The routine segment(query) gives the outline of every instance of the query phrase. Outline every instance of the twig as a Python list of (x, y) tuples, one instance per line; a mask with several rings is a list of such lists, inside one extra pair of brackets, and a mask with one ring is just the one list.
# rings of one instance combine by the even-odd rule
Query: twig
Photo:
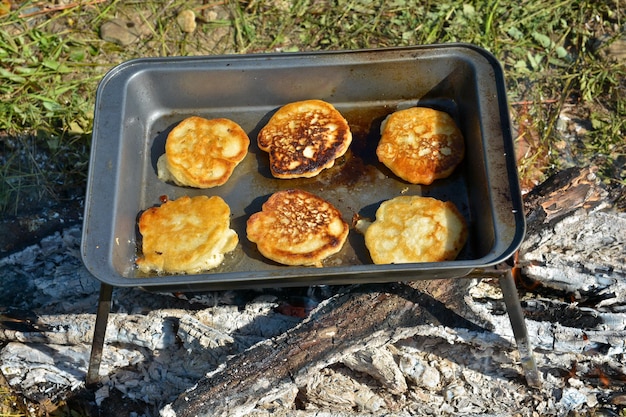
[(60, 11), (76, 7), (88, 5), (92, 5), (104, 2), (108, 0), (93, 0), (88, 2), (82, 3), (84, 2), (76, 2), (67, 4), (52, 6), (45, 6), (41, 9), (33, 12), (20, 14), (18, 18), (26, 18), (38, 15)]
[[(536, 101), (532, 100), (524, 100), (526, 101), (522, 101), (512, 102), (510, 104), (511, 106), (528, 105), (536, 103)], [(555, 103), (559, 101), (558, 99), (548, 99), (546, 100), (542, 100), (538, 102), (541, 104), (551, 104)]]

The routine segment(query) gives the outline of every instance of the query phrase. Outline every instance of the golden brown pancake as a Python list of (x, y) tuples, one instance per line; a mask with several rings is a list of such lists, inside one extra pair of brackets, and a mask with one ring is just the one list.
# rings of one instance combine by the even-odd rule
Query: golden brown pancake
[(200, 188), (208, 188), (223, 185), (229, 179), (237, 165), (244, 159), (247, 154), (250, 141), (244, 130), (236, 123), (228, 119), (221, 118), (215, 119), (206, 119), (195, 116), (182, 120), (168, 135), (165, 148), (165, 154), (159, 158), (157, 165), (158, 177), (164, 181), (172, 181), (178, 185)]
[(437, 179), (445, 178), (451, 174), (464, 157), (465, 149), (464, 140), (461, 132), (450, 115), (444, 112), (424, 107), (414, 107), (393, 113), (384, 121), (381, 130), (382, 135), (376, 151), (379, 160), (384, 164), (397, 176), (413, 184), (421, 184), (428, 185)]
[(225, 254), (234, 250), (238, 242), (238, 237), (235, 231), (230, 228), (230, 207), (219, 197), (196, 196), (192, 198), (185, 196), (168, 201), (158, 207), (149, 208), (141, 214), (139, 221), (139, 230), (142, 236), (142, 248), (143, 256), (136, 260), (141, 272), (174, 273), (196, 273), (214, 268), (222, 263)]
[(310, 265), (321, 266), (324, 259), (340, 251), (348, 236), (349, 226), (342, 218), (341, 214), (332, 204), (313, 194), (300, 190), (287, 190), (274, 193), (262, 206), (262, 211), (254, 214), (247, 220), (247, 235), (249, 240), (257, 244), (258, 251), (267, 258), (279, 263), (287, 265)]
[(464, 218), (452, 202), (444, 202), (430, 197), (410, 196), (400, 196), (387, 201), (383, 202), (376, 212), (376, 220), (365, 230), (365, 243), (375, 264), (409, 263), (418, 262), (433, 262), (454, 260), (465, 244), (468, 233), (466, 222)]
[(275, 178), (287, 179), (303, 177), (310, 178), (315, 176), (325, 169), (332, 167), (336, 159), (344, 155), (353, 139), (346, 119), (329, 103), (319, 100), (307, 100), (288, 104), (279, 109), (259, 132), (257, 140), (260, 149), (269, 153), (270, 171)]

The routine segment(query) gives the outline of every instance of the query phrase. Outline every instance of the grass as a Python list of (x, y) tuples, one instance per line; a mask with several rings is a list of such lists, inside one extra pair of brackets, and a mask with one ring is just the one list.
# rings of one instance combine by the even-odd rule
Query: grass
[[(624, 62), (610, 61), (604, 52), (617, 38), (625, 22), (620, 0), (521, 0), (513, 5), (502, 0), (461, 1), (399, 0), (380, 2), (369, 0), (301, 0), (196, 2), (170, 1), (78, 1), (59, 11), (42, 11), (40, 2), (25, 1), (0, 18), (0, 164), (0, 212), (16, 214), (34, 201), (74, 198), (85, 179), (95, 91), (99, 80), (108, 69), (125, 60), (141, 56), (162, 56), (225, 53), (260, 53), (270, 51), (336, 50), (468, 41), (494, 52), (505, 68), (514, 125), (523, 127), (517, 140), (533, 151), (518, 162), (523, 180), (534, 184), (551, 172), (572, 164), (597, 164), (605, 181), (624, 184), (626, 104)], [(137, 16), (132, 24), (141, 29), (141, 40), (127, 49), (99, 39), (98, 28), (105, 20), (122, 16)], [(195, 33), (186, 35), (175, 23), (176, 15), (185, 7), (195, 11), (199, 25)], [(584, 121), (585, 133), (572, 136), (559, 128), (564, 110)], [(210, 14), (220, 7), (228, 13)]]
[[(489, 49), (504, 66), (519, 152), (519, 171), (527, 189), (555, 170), (572, 165), (596, 164), (606, 183), (626, 185), (626, 70), (624, 62), (615, 61), (606, 53), (612, 42), (618, 42), (626, 22), (621, 0), (519, 0), (515, 3), (502, 0), (391, 0), (383, 2), (367, 0), (184, 1), (180, 0), (114, 1), (78, 1), (61, 10), (44, 10), (42, 5), (49, 2), (15, 2), (11, 10), (2, 7), (10, 2), (0, 1), (0, 215), (18, 215), (47, 201), (60, 201), (82, 195), (86, 176), (95, 93), (98, 82), (108, 69), (126, 60), (143, 56), (159, 56), (371, 48), (465, 41)], [(98, 29), (103, 22), (114, 17), (131, 19), (142, 39), (128, 48), (100, 40)], [(198, 28), (194, 34), (185, 34), (175, 23), (178, 12), (189, 7), (197, 14)], [(567, 118), (579, 121), (573, 125), (565, 122)], [(21, 416), (20, 411), (3, 415)]]

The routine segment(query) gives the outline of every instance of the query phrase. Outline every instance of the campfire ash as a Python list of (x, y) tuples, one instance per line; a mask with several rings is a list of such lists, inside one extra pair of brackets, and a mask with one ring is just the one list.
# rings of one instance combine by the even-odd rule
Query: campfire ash
[[(84, 387), (99, 288), (79, 259), (80, 229), (75, 226), (1, 260), (2, 298), (0, 369), (12, 388), (34, 403), (55, 402), (93, 391), (95, 403), (103, 410), (122, 409), (132, 402), (134, 415), (161, 416), (211, 415), (292, 416), (438, 416), (442, 415), (513, 416), (623, 415), (626, 405), (626, 269), (626, 215), (608, 208), (606, 194), (593, 194), (594, 180), (589, 172), (582, 172), (574, 184), (590, 186), (572, 210), (548, 204), (550, 192), (535, 195), (534, 207), (549, 207), (548, 213), (529, 212), (529, 231), (518, 261), (521, 298), (542, 384), (537, 390), (527, 385), (498, 282), (490, 279), (433, 282), (426, 290), (406, 283), (382, 286), (216, 292), (197, 294), (155, 294), (136, 289), (115, 288), (98, 387)], [(341, 319), (366, 301), (387, 305), (396, 312), (366, 334), (350, 334), (350, 321), (368, 321), (368, 317)], [(455, 297), (437, 297), (454, 285)], [(211, 397), (213, 391), (229, 394)]]

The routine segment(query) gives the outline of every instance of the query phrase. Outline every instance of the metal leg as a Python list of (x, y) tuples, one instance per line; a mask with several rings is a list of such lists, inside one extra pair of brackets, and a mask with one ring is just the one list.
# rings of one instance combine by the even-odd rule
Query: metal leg
[(541, 382), (534, 357), (533, 351), (531, 346), (525, 321), (514, 280), (512, 270), (509, 268), (505, 274), (499, 280), (504, 299), (521, 360), (522, 365), (528, 385), (537, 388), (541, 387)]
[(113, 287), (107, 284), (101, 283), (100, 292), (93, 338), (88, 370), (86, 377), (86, 384), (91, 385), (96, 384), (99, 380), (99, 370), (101, 362), (104, 344), (109, 313), (111, 308), (112, 292)]

